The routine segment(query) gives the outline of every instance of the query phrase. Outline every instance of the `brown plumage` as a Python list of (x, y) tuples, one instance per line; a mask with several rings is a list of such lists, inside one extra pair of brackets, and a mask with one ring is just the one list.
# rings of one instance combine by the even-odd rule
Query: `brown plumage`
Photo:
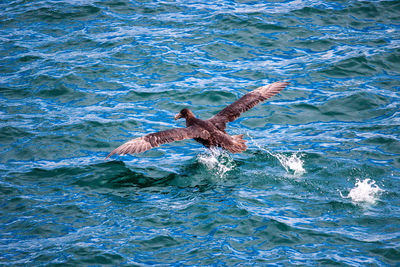
[(185, 118), (186, 122), (186, 128), (175, 128), (146, 135), (129, 141), (115, 149), (108, 155), (106, 159), (115, 154), (122, 155), (136, 153), (140, 153), (163, 144), (186, 139), (193, 139), (202, 144), (208, 148), (216, 147), (220, 147), (233, 153), (239, 153), (247, 149), (243, 135), (238, 135), (230, 136), (225, 130), (227, 123), (235, 120), (244, 112), (250, 109), (259, 103), (275, 95), (285, 88), (290, 83), (286, 82), (276, 82), (269, 85), (260, 87), (246, 94), (211, 118), (207, 120), (203, 120), (196, 118), (194, 114), (188, 109), (183, 109), (175, 116), (175, 120), (181, 118)]

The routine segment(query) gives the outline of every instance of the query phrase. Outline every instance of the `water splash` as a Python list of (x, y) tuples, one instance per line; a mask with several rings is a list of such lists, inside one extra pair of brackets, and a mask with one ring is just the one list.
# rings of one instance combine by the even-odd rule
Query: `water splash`
[(297, 152), (287, 156), (281, 153), (274, 153), (267, 151), (268, 153), (278, 159), (281, 164), (285, 169), (288, 173), (292, 171), (293, 171), (294, 175), (299, 176), (303, 175), (306, 172), (303, 166), (305, 162), (300, 158), (302, 158), (302, 154)]
[(300, 176), (307, 172), (306, 171), (303, 166), (304, 166), (304, 160), (302, 160), (302, 158), (303, 154), (299, 152), (296, 152), (289, 155), (286, 155), (282, 153), (274, 153), (262, 147), (248, 134), (247, 135), (255, 145), (256, 147), (272, 156), (277, 159), (286, 171), (286, 172), (290, 173), (294, 172), (292, 173), (296, 176)]
[(197, 159), (198, 161), (206, 166), (208, 170), (213, 171), (215, 171), (216, 175), (222, 178), (224, 177), (226, 173), (235, 168), (236, 165), (232, 157), (227, 152), (217, 149), (210, 149), (205, 152), (206, 153), (199, 154), (197, 155)]
[(341, 197), (344, 198), (350, 198), (355, 202), (363, 202), (371, 204), (373, 204), (378, 200), (379, 196), (384, 190), (379, 187), (379, 186), (375, 184), (375, 181), (367, 178), (362, 181), (361, 182), (358, 178), (357, 180), (354, 188), (352, 188), (347, 196), (343, 196), (341, 192), (340, 193)]

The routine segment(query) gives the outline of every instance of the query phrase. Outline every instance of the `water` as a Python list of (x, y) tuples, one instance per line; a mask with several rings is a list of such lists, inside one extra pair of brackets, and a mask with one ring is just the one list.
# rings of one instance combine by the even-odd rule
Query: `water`
[(379, 199), (379, 195), (384, 191), (376, 185), (375, 181), (371, 181), (370, 179), (366, 179), (363, 181), (357, 180), (355, 187), (351, 189), (347, 197), (347, 198), (351, 198), (354, 202), (369, 203), (373, 204)]
[[(0, 150), (0, 264), (5, 265), (170, 265), (317, 265), (394, 266), (400, 263), (400, 94), (400, 2), (395, 1), (273, 1), (268, 3), (251, 1), (90, 1), (19, 1), (0, 2)], [(227, 127), (230, 134), (244, 134), (249, 148), (245, 153), (232, 155), (221, 151), (207, 151), (194, 141), (183, 141), (163, 146), (137, 156), (114, 157), (103, 161), (110, 151), (131, 138), (152, 132), (184, 125), (183, 121), (174, 122), (173, 117), (181, 108), (190, 107), (200, 118), (207, 118), (252, 89), (274, 81), (290, 81), (291, 85), (270, 101), (253, 109)]]

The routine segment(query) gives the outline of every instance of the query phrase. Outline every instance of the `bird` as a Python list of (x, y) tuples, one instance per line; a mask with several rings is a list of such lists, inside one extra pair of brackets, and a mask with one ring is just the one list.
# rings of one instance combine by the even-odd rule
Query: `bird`
[(270, 84), (260, 87), (244, 95), (240, 98), (223, 109), (211, 118), (204, 120), (197, 118), (190, 109), (186, 108), (182, 109), (173, 119), (177, 120), (183, 117), (186, 121), (186, 128), (174, 128), (145, 135), (141, 137), (135, 138), (123, 144), (112, 151), (106, 158), (107, 159), (113, 155), (121, 155), (141, 153), (164, 144), (187, 139), (193, 139), (208, 148), (214, 148), (219, 147), (232, 153), (239, 153), (247, 150), (246, 142), (243, 138), (243, 134), (230, 136), (226, 131), (226, 124), (235, 120), (243, 113), (269, 98), (277, 94), (287, 86), (290, 82), (275, 82)]

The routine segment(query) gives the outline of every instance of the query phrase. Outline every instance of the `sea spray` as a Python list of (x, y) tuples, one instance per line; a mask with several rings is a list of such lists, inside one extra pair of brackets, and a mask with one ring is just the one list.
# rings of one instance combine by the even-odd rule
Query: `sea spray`
[(288, 173), (292, 173), (292, 171), (295, 176), (300, 176), (304, 174), (306, 171), (303, 166), (304, 166), (304, 160), (302, 160), (302, 156), (304, 155), (299, 152), (291, 153), (290, 155), (286, 155), (282, 153), (275, 153), (268, 150), (261, 146), (248, 134), (247, 134), (256, 147), (263, 151), (267, 153), (278, 160), (283, 167)]
[(357, 180), (354, 188), (352, 188), (347, 196), (342, 196), (344, 195), (340, 192), (339, 192), (343, 199), (344, 198), (350, 198), (354, 202), (362, 202), (366, 203), (373, 204), (378, 200), (379, 196), (384, 190), (379, 187), (379, 186), (375, 184), (375, 181), (367, 178), (362, 181), (358, 179)]
[(214, 171), (217, 176), (221, 178), (224, 178), (226, 173), (233, 169), (236, 165), (233, 159), (229, 154), (228, 152), (217, 149), (209, 149), (204, 153), (198, 154), (197, 159), (198, 161), (206, 166), (208, 170), (213, 171)]
[(301, 153), (294, 153), (289, 156), (287, 156), (281, 153), (273, 153), (266, 150), (269, 154), (277, 158), (281, 164), (289, 174), (290, 171), (293, 171), (295, 176), (300, 176), (304, 174), (306, 172), (303, 166), (305, 162), (301, 159), (302, 155)]

